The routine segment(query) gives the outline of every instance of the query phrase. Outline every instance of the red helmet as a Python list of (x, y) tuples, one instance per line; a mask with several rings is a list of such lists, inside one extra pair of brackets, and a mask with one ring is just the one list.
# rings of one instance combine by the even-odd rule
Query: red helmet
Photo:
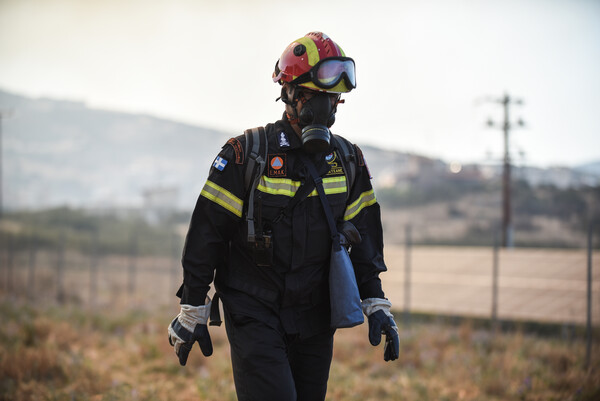
[(272, 79), (281, 84), (285, 82), (324, 92), (339, 93), (349, 92), (356, 87), (354, 59), (346, 57), (342, 49), (326, 35), (320, 32), (311, 32), (290, 44), (285, 50), (276, 64)]

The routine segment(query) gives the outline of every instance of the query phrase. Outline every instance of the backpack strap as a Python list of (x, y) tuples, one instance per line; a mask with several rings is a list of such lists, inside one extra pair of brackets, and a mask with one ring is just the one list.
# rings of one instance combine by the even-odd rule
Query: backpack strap
[[(255, 242), (254, 215), (254, 192), (266, 165), (268, 145), (264, 127), (251, 128), (244, 132), (246, 141), (245, 150), (245, 154), (248, 155), (244, 180), (246, 194), (249, 190), (249, 196), (248, 207), (246, 217), (248, 224), (248, 241)], [(220, 326), (222, 322), (219, 307), (220, 296), (217, 291), (213, 297), (210, 313), (210, 326)], [(261, 141), (263, 146), (263, 154), (260, 153)]]
[(342, 165), (344, 169), (346, 178), (347, 188), (347, 199), (350, 195), (351, 189), (354, 184), (355, 179), (356, 175), (356, 169), (357, 159), (354, 146), (352, 144), (342, 137), (334, 134), (333, 137), (342, 153), (341, 157)]
[[(248, 227), (248, 242), (254, 242), (256, 238), (254, 224), (254, 192), (262, 175), (266, 165), (268, 146), (266, 134), (264, 127), (257, 127), (245, 131), (247, 161), (246, 170), (244, 178), (245, 188), (248, 194), (248, 206), (246, 216)], [(261, 156), (260, 150), (262, 143), (263, 151)]]

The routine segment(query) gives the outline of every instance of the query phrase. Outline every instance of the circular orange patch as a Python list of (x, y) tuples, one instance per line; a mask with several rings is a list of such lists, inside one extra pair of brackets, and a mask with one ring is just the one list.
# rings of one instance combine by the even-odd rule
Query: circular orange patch
[(277, 156), (277, 157), (272, 158), (271, 163), (270, 163), (272, 168), (276, 170), (278, 170), (282, 168), (283, 166), (283, 162), (282, 158)]

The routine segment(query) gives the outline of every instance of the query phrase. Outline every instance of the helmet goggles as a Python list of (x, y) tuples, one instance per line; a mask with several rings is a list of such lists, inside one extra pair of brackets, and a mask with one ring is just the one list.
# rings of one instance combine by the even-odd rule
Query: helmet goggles
[(290, 82), (292, 84), (302, 84), (310, 81), (319, 88), (326, 89), (330, 89), (336, 86), (343, 80), (349, 90), (356, 88), (355, 67), (354, 59), (347, 57), (329, 57), (319, 61), (307, 72), (299, 76)]

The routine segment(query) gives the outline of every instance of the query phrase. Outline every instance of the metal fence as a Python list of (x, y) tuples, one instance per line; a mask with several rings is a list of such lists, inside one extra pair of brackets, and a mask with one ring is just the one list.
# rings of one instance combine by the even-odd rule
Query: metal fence
[[(580, 325), (600, 321), (600, 251), (593, 251), (590, 239), (588, 248), (576, 249), (521, 248), (429, 246), (417, 246), (411, 242), (410, 231), (407, 227), (404, 245), (385, 245), (385, 255), (388, 271), (381, 276), (386, 294), (397, 311), (402, 311), (406, 323), (413, 312), (489, 318), (493, 321), (504, 320), (521, 320)], [(175, 293), (183, 278), (178, 249), (173, 250), (172, 255), (160, 256), (139, 255), (133, 245), (129, 254), (115, 254), (101, 253), (96, 246), (85, 252), (67, 249), (64, 240), (54, 249), (36, 247), (34, 243), (14, 244), (9, 237), (3, 237), (0, 249), (0, 290), (8, 296), (25, 298), (35, 302), (77, 303), (91, 307), (109, 307), (126, 305), (152, 307), (176, 304)], [(182, 247), (183, 239), (177, 238), (178, 247)]]
[(60, 304), (76, 303), (82, 306), (95, 307), (113, 307), (132, 306), (149, 308), (176, 303), (175, 293), (182, 280), (182, 272), (178, 256), (137, 255), (135, 246), (131, 246), (131, 252), (126, 255), (99, 252), (95, 246), (89, 253), (66, 248), (64, 240), (54, 249), (41, 248), (32, 243), (16, 245), (9, 242), (5, 236), (0, 256), (0, 289), (6, 296), (24, 298), (32, 302), (54, 302)]

